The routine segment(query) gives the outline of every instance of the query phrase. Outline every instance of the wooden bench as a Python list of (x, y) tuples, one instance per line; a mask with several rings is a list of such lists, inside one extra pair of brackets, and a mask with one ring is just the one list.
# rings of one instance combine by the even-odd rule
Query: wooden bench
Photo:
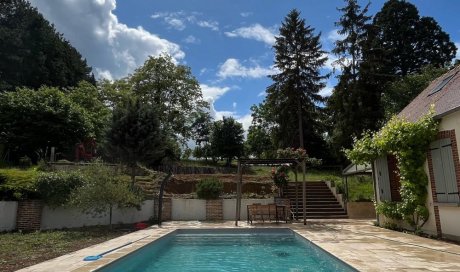
[(276, 220), (278, 223), (280, 219), (284, 219), (287, 223), (288, 219), (287, 216), (286, 205), (269, 204), (263, 205), (259, 203), (255, 203), (247, 206), (247, 222), (252, 224), (252, 222), (258, 220), (262, 220), (262, 222)]

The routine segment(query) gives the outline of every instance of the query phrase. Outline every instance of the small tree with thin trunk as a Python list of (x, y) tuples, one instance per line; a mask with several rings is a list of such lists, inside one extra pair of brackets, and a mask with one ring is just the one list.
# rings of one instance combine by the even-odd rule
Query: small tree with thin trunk
[(114, 207), (122, 208), (125, 207), (135, 207), (139, 208), (144, 199), (141, 191), (131, 186), (129, 182), (125, 180), (112, 168), (100, 162), (96, 162), (83, 170), (84, 180), (85, 178), (84, 184), (72, 192), (70, 199), (70, 206), (76, 207), (86, 213), (97, 215), (109, 214), (109, 220), (110, 228), (112, 228), (112, 212)]
[(164, 156), (165, 138), (159, 124), (158, 115), (152, 106), (143, 103), (137, 99), (132, 99), (126, 103), (118, 106), (114, 111), (112, 125), (108, 133), (108, 140), (110, 148), (118, 159), (129, 166), (131, 170), (130, 172), (132, 184), (134, 185), (135, 177), (135, 170), (138, 163), (151, 164), (158, 160)]

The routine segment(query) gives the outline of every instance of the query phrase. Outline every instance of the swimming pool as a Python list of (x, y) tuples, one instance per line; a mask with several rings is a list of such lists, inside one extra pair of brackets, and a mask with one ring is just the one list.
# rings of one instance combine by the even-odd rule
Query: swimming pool
[(288, 271), (292, 272), (309, 271), (357, 271), (351, 267), (289, 229), (179, 229), (112, 263), (98, 270), (102, 272), (134, 271), (139, 272), (166, 271), (170, 272), (183, 271)]

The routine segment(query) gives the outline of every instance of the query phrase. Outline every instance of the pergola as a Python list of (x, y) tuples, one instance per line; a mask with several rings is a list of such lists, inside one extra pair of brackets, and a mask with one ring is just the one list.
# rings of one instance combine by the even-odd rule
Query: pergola
[(287, 164), (291, 165), (296, 165), (295, 170), (295, 178), (297, 183), (297, 166), (301, 165), (303, 174), (302, 179), (302, 187), (303, 209), (303, 214), (304, 226), (306, 223), (306, 197), (305, 174), (305, 168), (306, 170), (305, 159), (299, 160), (292, 158), (282, 158), (278, 159), (238, 159), (238, 170), (237, 174), (238, 178), (237, 183), (237, 196), (236, 207), (235, 226), (238, 226), (238, 222), (241, 218), (241, 210), (242, 188), (242, 182), (243, 168), (248, 165), (278, 166)]

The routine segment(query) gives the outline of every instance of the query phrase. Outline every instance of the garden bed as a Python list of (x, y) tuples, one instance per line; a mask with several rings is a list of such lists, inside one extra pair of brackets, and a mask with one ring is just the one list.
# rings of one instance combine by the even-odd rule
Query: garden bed
[(39, 263), (75, 251), (121, 236), (133, 231), (122, 226), (118, 226), (111, 230), (107, 227), (91, 227), (54, 231), (46, 231), (26, 233), (13, 232), (11, 233), (0, 233), (0, 271), (7, 272), (13, 271)]

